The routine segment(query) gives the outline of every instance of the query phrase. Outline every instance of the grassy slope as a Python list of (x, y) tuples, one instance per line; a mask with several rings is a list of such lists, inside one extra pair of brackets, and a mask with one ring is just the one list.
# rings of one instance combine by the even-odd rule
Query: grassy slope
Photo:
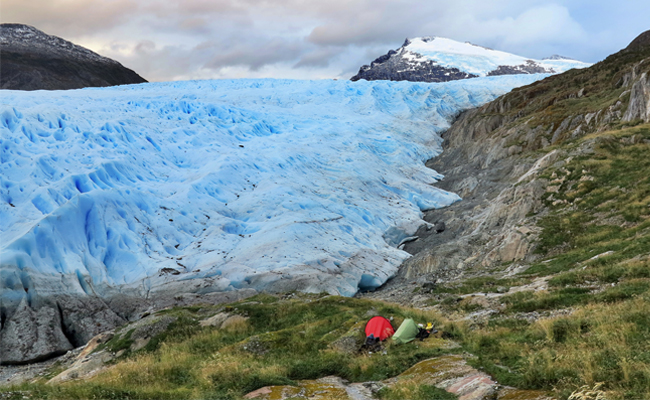
[[(458, 326), (467, 349), (479, 357), (478, 362), (503, 383), (525, 388), (555, 388), (560, 396), (565, 398), (578, 387), (603, 382), (610, 398), (650, 399), (650, 144), (650, 124), (638, 127), (588, 136), (567, 146), (577, 146), (584, 141), (597, 139), (596, 154), (575, 158), (558, 170), (546, 170), (549, 179), (555, 177), (557, 190), (546, 193), (546, 199), (555, 203), (550, 213), (539, 220), (542, 231), (538, 251), (546, 257), (519, 276), (506, 280), (493, 280), (487, 289), (517, 281), (525, 283), (536, 277), (550, 275), (549, 290), (536, 292), (528, 291), (502, 296), (502, 310), (483, 324), (474, 327)], [(570, 315), (538, 319), (532, 323), (523, 317), (527, 313), (548, 313), (570, 309)], [(456, 293), (477, 291), (477, 283), (491, 282), (489, 278), (473, 280), (455, 288)], [(452, 291), (441, 287), (440, 291)]]
[[(180, 318), (142, 350), (124, 355), (117, 360), (114, 367), (89, 380), (56, 385), (45, 385), (43, 381), (3, 390), (15, 393), (15, 398), (22, 399), (23, 394), (15, 391), (27, 391), (36, 399), (235, 399), (263, 386), (295, 384), (296, 380), (313, 379), (336, 374), (351, 381), (377, 381), (398, 375), (419, 361), (439, 355), (452, 353), (460, 350), (443, 349), (441, 340), (431, 340), (408, 346), (388, 346), (386, 354), (347, 354), (333, 349), (331, 344), (342, 336), (353, 335), (359, 342), (364, 340), (363, 328), (370, 315), (377, 313), (394, 318), (394, 325), (398, 326), (404, 318), (413, 318), (421, 322), (432, 321), (439, 326), (443, 321), (438, 315), (399, 307), (388, 303), (331, 296), (300, 295), (295, 298), (282, 300), (275, 296), (261, 295), (229, 306), (225, 310), (250, 318), (222, 330), (199, 326), (198, 320), (215, 313), (224, 307), (186, 308), (162, 311)], [(410, 389), (416, 398), (456, 398), (436, 388), (424, 385)], [(105, 346), (115, 352), (129, 347), (128, 332), (124, 336), (115, 338)], [(383, 398), (392, 399), (399, 395), (399, 388), (383, 391)]]

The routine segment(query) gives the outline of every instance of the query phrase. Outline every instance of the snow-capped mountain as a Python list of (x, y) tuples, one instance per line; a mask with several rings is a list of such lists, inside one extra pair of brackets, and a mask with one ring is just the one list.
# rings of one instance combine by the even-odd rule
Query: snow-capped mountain
[(72, 89), (87, 87), (98, 87), (147, 82), (134, 71), (124, 67), (120, 63), (58, 37), (47, 34), (27, 24), (0, 24), (0, 50), (2, 54), (0, 61), (0, 88), (18, 90), (35, 90), (44, 89), (49, 90)]
[(352, 81), (365, 80), (418, 81), (425, 82), (445, 82), (455, 80), (488, 76), (507, 75), (514, 74), (561, 73), (573, 68), (584, 68), (592, 65), (556, 55), (540, 60), (534, 60), (501, 51), (491, 49), (466, 42), (464, 43), (441, 37), (420, 37), (422, 38), (407, 39), (401, 47), (396, 50), (391, 50), (386, 54), (378, 58), (369, 65), (362, 66), (357, 74), (351, 78)]

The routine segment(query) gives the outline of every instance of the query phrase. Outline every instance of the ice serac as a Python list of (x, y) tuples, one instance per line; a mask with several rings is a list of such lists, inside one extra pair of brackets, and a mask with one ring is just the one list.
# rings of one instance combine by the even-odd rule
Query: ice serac
[(543, 73), (548, 74), (561, 73), (573, 68), (586, 68), (589, 64), (556, 55), (540, 60), (536, 60), (476, 45), (468, 42), (464, 43), (441, 37), (419, 37), (406, 40), (402, 46), (396, 50), (391, 50), (386, 54), (376, 59), (369, 65), (362, 66), (357, 75), (351, 77), (351, 81), (366, 80), (416, 81), (421, 82), (442, 82), (488, 76)]
[[(421, 211), (450, 204), (460, 197), (430, 186), (441, 177), (423, 163), (440, 152), (440, 133), (460, 110), (478, 106), (514, 88), (544, 77), (540, 74), (484, 78), (447, 83), (252, 80), (173, 82), (59, 92), (3, 92), (0, 114), (0, 305), (2, 346), (16, 336), (6, 331), (25, 304), (35, 311), (45, 307), (59, 312), (56, 338), (64, 350), (67, 342), (77, 346), (102, 327), (116, 326), (155, 299), (221, 296), (225, 293), (298, 290), (349, 295), (379, 286), (392, 276), (408, 254), (396, 247), (423, 223)], [(28, 353), (23, 360), (44, 356)], [(21, 358), (11, 353), (11, 363)]]

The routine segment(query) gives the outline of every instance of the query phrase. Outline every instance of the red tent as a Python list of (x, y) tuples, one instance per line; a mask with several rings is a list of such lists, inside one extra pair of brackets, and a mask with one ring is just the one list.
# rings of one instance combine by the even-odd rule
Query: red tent
[(365, 330), (366, 338), (372, 334), (375, 338), (379, 338), (382, 341), (390, 337), (394, 334), (394, 330), (389, 320), (380, 316), (376, 316), (371, 318), (366, 325)]

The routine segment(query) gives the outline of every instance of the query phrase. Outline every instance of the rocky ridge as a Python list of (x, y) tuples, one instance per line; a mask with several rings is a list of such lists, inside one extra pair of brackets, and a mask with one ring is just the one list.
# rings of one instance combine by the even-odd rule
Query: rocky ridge
[(15, 90), (53, 90), (76, 89), (86, 87), (100, 87), (127, 84), (142, 83), (147, 81), (136, 73), (115, 61), (58, 37), (50, 35), (28, 25), (7, 23), (0, 25), (0, 49), (2, 56), (0, 63), (0, 88)]

